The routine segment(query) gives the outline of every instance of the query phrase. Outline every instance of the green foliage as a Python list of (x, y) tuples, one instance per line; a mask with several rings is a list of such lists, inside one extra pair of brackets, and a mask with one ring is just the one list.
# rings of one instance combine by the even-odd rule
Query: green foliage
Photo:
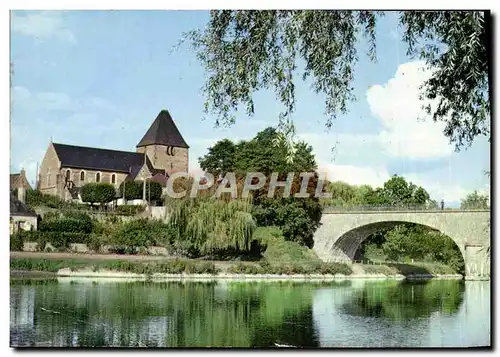
[(22, 251), (23, 249), (23, 231), (19, 231), (15, 233), (11, 235), (10, 236), (10, 251)]
[(145, 209), (146, 208), (142, 205), (121, 205), (116, 207), (116, 212), (120, 214), (133, 215), (143, 212)]
[(200, 262), (177, 260), (173, 260), (162, 262), (143, 262), (124, 260), (89, 261), (73, 259), (58, 260), (54, 259), (24, 258), (14, 258), (10, 260), (10, 270), (43, 271), (56, 272), (63, 268), (82, 269), (87, 269), (92, 268), (93, 271), (100, 271), (104, 270), (126, 272), (151, 275), (155, 273), (174, 274), (209, 274), (213, 275), (219, 272), (212, 262)]
[(446, 264), (457, 272), (464, 272), (464, 263), (462, 254), (452, 239), (436, 231), (430, 230), (422, 226), (414, 225), (403, 225), (392, 230), (386, 235), (386, 239), (382, 246), (384, 253), (389, 261), (407, 262), (411, 262), (412, 259), (418, 262), (433, 262)]
[(322, 199), (322, 206), (346, 207), (361, 206), (410, 206), (414, 207), (422, 206), (422, 208), (430, 206), (432, 202), (428, 193), (424, 188), (417, 186), (410, 182), (407, 182), (405, 178), (401, 176), (395, 175), (384, 183), (383, 187), (373, 188), (367, 185), (359, 186), (350, 185), (343, 182), (332, 182), (327, 185), (326, 191), (332, 193), (332, 198), (326, 199)]
[(206, 172), (213, 174), (215, 178), (222, 177), (228, 172), (234, 169), (234, 158), (236, 149), (236, 145), (232, 141), (228, 139), (224, 139), (219, 141), (212, 147), (208, 147), (208, 152), (205, 156), (198, 159), (201, 168)]
[[(286, 156), (287, 150), (286, 145), (274, 145), (279, 136), (275, 128), (267, 128), (248, 141), (244, 141), (234, 144), (229, 140), (222, 140), (215, 144), (204, 157), (200, 159), (200, 164), (206, 171), (212, 171), (216, 174), (224, 172), (234, 172), (244, 177), (249, 172), (261, 172), (268, 177), (268, 181), (264, 187), (253, 194), (252, 201), (254, 208), (251, 213), (259, 226), (280, 226), (288, 239), (312, 247), (313, 243), (312, 237), (319, 224), (321, 209), (318, 199), (314, 198), (279, 198), (282, 193), (277, 193), (274, 199), (267, 199), (269, 177), (273, 172), (281, 173), (296, 172), (314, 172), (317, 167), (311, 147), (304, 142), (294, 144), (293, 150), (298, 154), (293, 162), (287, 161)], [(292, 196), (294, 191), (292, 186)]]
[(276, 146), (275, 142), (279, 139), (279, 135), (276, 129), (270, 127), (261, 131), (252, 139), (248, 141), (241, 141), (235, 144), (230, 139), (223, 139), (208, 149), (208, 153), (203, 157), (199, 159), (200, 166), (205, 170), (212, 173), (216, 177), (220, 174), (228, 172), (234, 172), (245, 175), (248, 172), (260, 172), (267, 176), (274, 172), (284, 173), (293, 172), (312, 172), (317, 168), (314, 156), (312, 152), (312, 147), (303, 142), (298, 142), (294, 144), (293, 150), (297, 155), (294, 161), (290, 162), (286, 160), (287, 148), (284, 144)]
[(489, 76), (492, 70), (491, 55), (491, 15), (476, 11), (406, 11), (401, 14), (400, 22), (404, 29), (403, 38), (408, 45), (408, 54), (418, 56), (430, 66), (436, 69), (432, 76), (423, 84), (422, 97), (432, 100), (437, 99), (437, 105), (433, 107), (429, 105), (425, 108), (435, 121), (442, 121), (446, 123), (444, 134), (459, 147), (471, 145), (477, 135), (490, 136), (490, 100), (492, 80)]
[(187, 198), (182, 200), (177, 200), (176, 205), (173, 209), (171, 214), (170, 223), (176, 234), (176, 238), (180, 241), (188, 241), (190, 244), (186, 247), (191, 254), (202, 255), (213, 254), (230, 249), (242, 252), (249, 251), (251, 247), (252, 234), (256, 227), (256, 224), (251, 214), (251, 205), (248, 201), (240, 200), (233, 200), (229, 202), (202, 198), (192, 199)]
[(397, 205), (416, 206), (420, 205), (425, 206), (430, 198), (430, 197), (426, 190), (421, 187), (418, 187), (412, 183), (406, 181), (404, 177), (396, 175), (393, 175), (389, 180), (384, 183), (382, 194), (386, 197), (388, 202), (393, 205)]
[(314, 243), (313, 239), (314, 233), (319, 226), (321, 218), (321, 206), (317, 199), (309, 198), (282, 198), (278, 199), (265, 199), (261, 200), (259, 205), (254, 206), (253, 215), (256, 221), (259, 226), (277, 226), (281, 228), (284, 236), (287, 240), (293, 241), (311, 248)]
[(113, 185), (108, 183), (89, 183), (84, 185), (81, 189), (81, 197), (83, 202), (87, 202), (92, 204), (97, 203), (103, 204), (108, 203), (112, 201), (116, 198), (116, 193), (115, 189)]
[(461, 209), (488, 209), (489, 207), (489, 196), (486, 194), (481, 193), (476, 190), (473, 192), (468, 194), (465, 198), (461, 200)]
[(64, 212), (62, 217), (54, 215), (47, 216), (47, 214), (38, 227), (40, 231), (51, 232), (64, 232), (87, 233), (92, 233), (92, 221), (89, 215), (86, 214), (86, 213), (74, 211), (67, 211), (69, 212)]
[(34, 190), (28, 189), (26, 192), (26, 202), (29, 206), (34, 207), (64, 208), (77, 209), (86, 209), (85, 206), (70, 202), (62, 200), (58, 197), (53, 195), (45, 194), (38, 190)]
[(143, 186), (142, 182), (136, 181), (124, 181), (120, 184), (119, 189), (119, 196), (122, 197), (125, 193), (125, 199), (127, 200), (142, 199), (143, 197)]
[[(254, 94), (263, 88), (274, 92), (284, 107), (279, 117), (279, 128), (288, 138), (293, 137), (295, 127), (291, 118), (296, 106), (295, 87), (296, 78), (303, 69), (302, 80), (311, 79), (313, 91), (325, 97), (326, 128), (331, 128), (338, 114), (345, 114), (349, 103), (355, 99), (352, 83), (358, 56), (357, 47), (363, 35), (368, 41), (368, 57), (375, 61), (376, 29), (377, 20), (384, 12), (359, 11), (301, 10), (272, 10), (266, 11), (212, 10), (207, 26), (184, 34), (183, 40), (187, 41), (196, 54), (207, 75), (203, 89), (205, 97), (204, 110), (216, 118), (216, 125), (232, 125), (235, 121), (235, 114), (241, 105), (246, 106), (247, 115), (254, 115)], [(489, 136), (490, 108), (489, 104), (491, 63), (491, 15), (476, 11), (405, 11), (400, 13), (400, 26), (404, 28), (403, 39), (408, 45), (408, 54), (417, 55), (434, 69), (421, 91), (422, 96), (430, 100), (437, 100), (437, 106), (426, 108), (435, 120), (446, 122), (444, 133), (458, 148), (471, 143), (477, 135)], [(304, 62), (304, 68), (297, 68), (298, 62)]]
[(162, 185), (159, 183), (154, 181), (148, 180), (146, 183), (146, 198), (150, 201), (157, 201), (161, 199), (163, 191)]
[(308, 275), (312, 274), (333, 275), (343, 274), (344, 275), (350, 275), (352, 272), (348, 265), (340, 263), (325, 263), (319, 262), (316, 264), (284, 263), (282, 262), (271, 264), (266, 261), (259, 264), (247, 263), (239, 263), (231, 265), (228, 272), (236, 274), (265, 274), (288, 275), (303, 274)]
[[(143, 199), (144, 189), (144, 181), (125, 181), (120, 184), (118, 196), (122, 198), (125, 189), (125, 200)], [(156, 201), (160, 199), (162, 195), (162, 187), (160, 183), (154, 181), (148, 180), (146, 183), (146, 199), (152, 201)]]
[(282, 173), (295, 172), (314, 172), (317, 167), (311, 146), (302, 141), (295, 143), (292, 149), (296, 154), (293, 162), (287, 161), (287, 146), (282, 144), (276, 144), (280, 137), (276, 129), (270, 127), (261, 131), (252, 139), (248, 141), (242, 141), (237, 144), (235, 149), (234, 164), (232, 171), (246, 175), (247, 172), (260, 172), (267, 176), (274, 172)]
[[(24, 231), (11, 235), (11, 250), (14, 248), (21, 248), (16, 250), (22, 250), (23, 242), (37, 242), (39, 251), (44, 251), (47, 243), (49, 243), (57, 249), (61, 251), (66, 251), (71, 243), (87, 244), (90, 250), (98, 251), (101, 245), (105, 243), (104, 238), (95, 234), (71, 232), (45, 231)], [(12, 243), (14, 240), (15, 246)]]
[(175, 237), (175, 233), (172, 228), (158, 220), (141, 219), (137, 220), (133, 220), (119, 225), (111, 234), (111, 244), (125, 248), (126, 247), (132, 250), (135, 250), (141, 247), (158, 246), (169, 246)]
[(82, 267), (85, 263), (81, 261), (75, 260), (61, 260), (49, 259), (27, 258), (10, 258), (10, 270), (31, 271), (56, 272), (63, 268), (78, 267)]

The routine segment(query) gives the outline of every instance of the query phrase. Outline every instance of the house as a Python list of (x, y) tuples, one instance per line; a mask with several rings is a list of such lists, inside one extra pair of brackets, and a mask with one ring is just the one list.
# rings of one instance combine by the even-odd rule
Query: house
[(178, 130), (168, 110), (162, 110), (136, 146), (136, 151), (123, 151), (81, 146), (77, 146), (50, 142), (41, 164), (37, 182), (37, 187), (42, 193), (54, 195), (66, 200), (79, 199), (79, 193), (82, 186), (88, 183), (97, 182), (103, 182), (113, 184), (117, 190), (123, 181), (151, 179), (165, 185), (170, 174), (177, 171), (188, 172), (188, 153), (189, 147)]
[[(26, 230), (36, 230), (38, 217), (34, 210), (27, 205), (12, 193), (10, 195), (10, 234), (14, 233), (21, 229)], [(19, 190), (20, 193), (22, 190)]]
[(17, 191), (17, 189), (22, 188), (26, 190), (32, 189), (31, 184), (30, 186), (29, 182), (26, 177), (26, 173), (24, 169), (21, 169), (20, 173), (14, 174), (10, 174), (10, 190), (13, 191)]

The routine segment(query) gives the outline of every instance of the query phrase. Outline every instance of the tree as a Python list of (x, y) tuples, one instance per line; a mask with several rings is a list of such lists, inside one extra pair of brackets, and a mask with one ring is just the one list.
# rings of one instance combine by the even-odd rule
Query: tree
[(81, 190), (81, 195), (83, 202), (87, 202), (92, 205), (95, 203), (100, 203), (102, 207), (106, 203), (113, 201), (116, 197), (116, 192), (114, 186), (110, 184), (106, 183), (88, 183), (83, 186)]
[[(188, 41), (208, 75), (203, 89), (205, 97), (205, 112), (216, 115), (216, 125), (232, 125), (235, 121), (235, 113), (240, 105), (245, 105), (248, 116), (254, 114), (253, 95), (263, 88), (275, 93), (284, 107), (279, 119), (279, 130), (289, 138), (293, 138), (295, 129), (291, 116), (295, 109), (295, 79), (300, 73), (296, 63), (301, 60), (305, 63), (302, 75), (303, 80), (311, 78), (313, 91), (325, 96), (326, 128), (331, 128), (337, 115), (346, 113), (349, 102), (355, 99), (353, 86), (354, 68), (358, 60), (357, 46), (361, 32), (368, 42), (368, 55), (371, 60), (376, 61), (376, 23), (384, 12), (361, 11), (289, 10), (251, 11), (212, 10), (208, 25), (203, 29), (194, 30), (185, 34), (181, 42)], [(421, 57), (433, 71), (431, 76), (424, 84), (421, 91), (422, 97), (438, 103), (434, 107), (425, 107), (435, 121), (444, 121), (446, 125), (444, 133), (455, 145), (457, 150), (472, 143), (478, 135), (490, 136), (490, 109), (489, 98), (491, 91), (491, 12), (467, 11), (402, 11), (399, 18), (399, 24), (403, 29), (402, 40), (408, 44), (408, 55)]]
[(461, 209), (487, 209), (489, 205), (488, 202), (490, 197), (486, 194), (482, 194), (476, 190), (473, 192), (468, 194), (465, 198), (461, 200)]
[(231, 171), (234, 167), (235, 144), (231, 140), (227, 139), (219, 140), (213, 147), (208, 147), (208, 153), (204, 156), (199, 158), (199, 163), (201, 168), (205, 171), (213, 174), (215, 178), (223, 177), (227, 172)]
[[(253, 192), (252, 201), (253, 205), (252, 214), (259, 225), (264, 226), (276, 225), (282, 228), (284, 237), (288, 240), (296, 241), (302, 244), (312, 247), (312, 238), (321, 218), (321, 209), (318, 198), (294, 198), (293, 194), (300, 190), (301, 183), (299, 172), (314, 172), (317, 167), (312, 147), (303, 142), (294, 143), (293, 149), (297, 154), (296, 159), (292, 162), (287, 161), (286, 157), (287, 147), (281, 144), (274, 146), (273, 144), (278, 137), (278, 131), (273, 128), (267, 128), (259, 132), (253, 139), (246, 141), (241, 141), (234, 146), (233, 156), (223, 155), (224, 168), (225, 172), (236, 172), (239, 184), (248, 172), (262, 172), (268, 179), (264, 187)], [(269, 177), (273, 172), (280, 173), (278, 180), (285, 180), (287, 172), (295, 172), (290, 198), (282, 198), (283, 188), (277, 189), (274, 198), (267, 198), (269, 183)], [(225, 139), (212, 146), (218, 150), (210, 150), (200, 161), (200, 165), (210, 166), (216, 172), (221, 172), (222, 165), (219, 165), (221, 156), (219, 149), (231, 145)], [(308, 192), (313, 194), (318, 178), (316, 175), (309, 180)]]
[[(149, 201), (157, 201), (161, 199), (163, 191), (163, 186), (159, 183), (154, 181), (148, 180), (146, 184), (147, 186), (147, 193), (146, 191), (147, 196), (146, 196)], [(143, 184), (141, 181), (141, 185)]]
[(418, 187), (410, 181), (409, 184), (403, 176), (394, 175), (389, 180), (384, 183), (383, 190), (383, 194), (391, 205), (426, 205), (430, 199), (430, 196), (426, 190), (421, 187)]
[(125, 196), (126, 201), (127, 200), (142, 199), (143, 197), (143, 186), (142, 182), (134, 181), (124, 181), (120, 184), (119, 189), (119, 196), (121, 197)]

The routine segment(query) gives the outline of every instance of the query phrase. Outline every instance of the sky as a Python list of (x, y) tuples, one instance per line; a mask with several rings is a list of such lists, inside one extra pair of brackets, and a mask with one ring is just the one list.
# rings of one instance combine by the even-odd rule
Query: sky
[[(10, 172), (15, 173), (24, 168), (31, 183), (35, 181), (36, 165), (40, 164), (50, 141), (68, 144), (132, 151), (162, 109), (168, 109), (189, 147), (189, 167), (191, 172), (199, 172), (198, 158), (207, 153), (207, 148), (222, 138), (237, 140), (251, 139), (258, 131), (277, 124), (278, 116), (283, 108), (273, 93), (261, 91), (255, 95), (255, 116), (249, 117), (243, 112), (237, 114), (237, 123), (228, 128), (214, 128), (215, 119), (211, 116), (204, 119), (202, 87), (205, 77), (203, 68), (188, 47), (174, 48), (184, 32), (205, 26), (209, 18), (208, 11), (16, 11), (11, 13), (11, 62), (13, 66), (11, 97), (11, 153)], [(489, 179), (483, 172), (490, 169), (490, 145), (484, 137), (479, 137), (472, 146), (457, 153), (444, 135), (442, 123), (435, 123), (419, 109), (418, 87), (431, 73), (424, 70), (424, 62), (406, 56), (406, 45), (401, 42), (396, 14), (389, 14), (377, 24), (377, 62), (373, 63), (364, 55), (365, 43), (359, 45), (359, 61), (355, 69), (354, 89), (357, 100), (349, 105), (349, 112), (338, 117), (333, 128), (326, 131), (323, 96), (313, 93), (308, 82), (296, 81), (296, 110), (293, 115), (299, 139), (307, 141), (313, 148), (319, 168), (332, 181), (340, 180), (353, 184), (367, 184), (378, 187), (394, 174), (402, 175), (410, 181), (425, 188), (436, 201), (444, 200), (447, 206), (456, 206), (470, 192), (477, 190), (489, 193)]]

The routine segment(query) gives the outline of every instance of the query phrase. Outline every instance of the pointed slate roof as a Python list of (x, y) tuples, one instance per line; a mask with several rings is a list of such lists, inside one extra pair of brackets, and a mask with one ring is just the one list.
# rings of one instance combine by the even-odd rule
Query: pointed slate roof
[[(144, 164), (144, 154), (135, 152), (130, 152), (97, 148), (69, 145), (57, 143), (52, 143), (53, 146), (61, 163), (61, 166), (73, 168), (89, 169), (107, 171), (129, 173), (133, 168), (137, 167), (141, 168)], [(146, 164), (151, 171), (153, 167), (148, 157), (146, 157)]]
[(37, 215), (35, 211), (29, 206), (21, 201), (11, 193), (10, 196), (10, 215), (13, 216), (29, 216), (36, 217)]
[(167, 110), (162, 110), (158, 115), (144, 136), (136, 146), (139, 147), (157, 144), (160, 145), (171, 146), (183, 148), (189, 148), (189, 147), (183, 138), (175, 124), (170, 114)]

